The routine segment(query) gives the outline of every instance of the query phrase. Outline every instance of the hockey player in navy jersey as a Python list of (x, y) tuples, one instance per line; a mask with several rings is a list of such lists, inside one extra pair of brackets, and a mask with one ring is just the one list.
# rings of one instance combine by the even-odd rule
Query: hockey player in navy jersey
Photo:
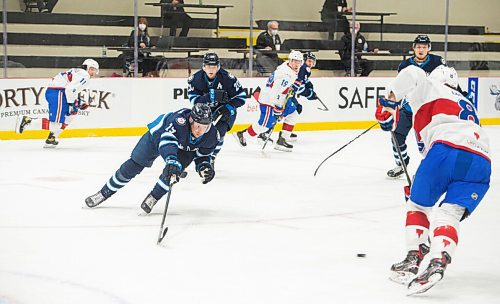
[(86, 198), (85, 202), (88, 207), (92, 208), (99, 205), (123, 187), (146, 167), (150, 168), (157, 157), (161, 156), (165, 163), (163, 171), (153, 189), (142, 202), (141, 207), (146, 213), (150, 213), (156, 202), (168, 192), (172, 184), (178, 181), (182, 173), (191, 162), (195, 162), (195, 168), (202, 179), (203, 184), (210, 182), (216, 174), (210, 160), (219, 140), (218, 131), (212, 125), (211, 112), (208, 105), (197, 103), (190, 109), (182, 109), (175, 112), (161, 115), (154, 121), (148, 125), (148, 130), (141, 138), (133, 150), (129, 159), (125, 161), (103, 187), (97, 193)]
[(235, 121), (237, 114), (237, 108), (241, 107), (246, 102), (246, 94), (237, 78), (229, 72), (221, 68), (219, 57), (214, 53), (208, 53), (204, 55), (202, 69), (194, 73), (188, 80), (188, 98), (192, 104), (199, 103), (208, 104), (212, 112), (212, 116), (220, 136), (219, 144), (213, 154), (213, 160), (220, 151), (223, 144), (225, 135), (232, 127)]
[[(302, 96), (309, 100), (316, 100), (318, 99), (317, 95), (314, 90), (314, 86), (310, 79), (311, 74), (311, 70), (316, 64), (316, 56), (311, 52), (305, 52), (303, 55), (303, 65), (299, 68), (298, 76), (293, 85), (293, 90), (294, 94), (298, 97)], [(296, 103), (297, 113), (300, 115), (302, 112), (302, 106), (297, 97), (297, 105)], [(297, 139), (297, 133), (291, 133), (290, 138), (290, 142), (295, 142)]]
[[(376, 113), (376, 117), (384, 131), (394, 130), (397, 123), (399, 104), (405, 96), (413, 108), (414, 127), (417, 138), (422, 144), (422, 152), (425, 157), (420, 164), (415, 175), (406, 209), (405, 241), (407, 252), (406, 258), (401, 262), (393, 264), (391, 268), (390, 277), (393, 281), (408, 285), (408, 295), (425, 292), (441, 280), (447, 267), (453, 260), (455, 250), (458, 244), (460, 222), (472, 214), (489, 189), (491, 170), (489, 139), (481, 125), (475, 107), (458, 89), (458, 77), (455, 69), (440, 65), (427, 77), (423, 70), (415, 66), (409, 66), (400, 72), (394, 81), (389, 85), (387, 98), (380, 98)], [(419, 273), (419, 267), (427, 253), (430, 257), (430, 261), (426, 269)]]
[[(444, 59), (440, 56), (428, 53), (431, 51), (431, 39), (426, 35), (418, 35), (415, 39), (413, 45), (414, 56), (401, 62), (398, 68), (398, 73), (409, 66), (417, 66), (429, 74), (437, 67), (445, 64)], [(407, 100), (403, 100), (401, 106), (399, 123), (395, 131), (394, 131), (396, 139), (401, 151), (401, 154), (406, 165), (408, 165), (410, 158), (408, 155), (406, 141), (407, 136), (412, 127), (412, 110)], [(394, 141), (392, 142), (393, 148), (393, 154), (397, 166), (386, 173), (389, 178), (399, 178), (404, 174), (402, 162), (399, 158)]]
[(59, 144), (56, 139), (66, 127), (79, 110), (84, 110), (88, 108), (88, 104), (80, 100), (78, 96), (81, 91), (88, 86), (90, 78), (99, 73), (99, 65), (94, 59), (86, 59), (82, 64), (81, 68), (73, 68), (57, 74), (51, 81), (46, 90), (45, 96), (48, 103), (49, 113), (49, 119), (44, 118), (40, 121), (27, 116), (20, 116), (17, 121), (16, 128), (16, 133), (22, 133), (31, 123), (31, 127), (44, 129), (45, 130), (51, 130), (45, 142), (45, 147), (55, 147)]

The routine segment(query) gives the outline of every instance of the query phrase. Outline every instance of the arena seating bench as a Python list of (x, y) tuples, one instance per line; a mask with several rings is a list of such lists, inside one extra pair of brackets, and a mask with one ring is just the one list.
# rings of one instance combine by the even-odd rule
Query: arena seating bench
[[(128, 27), (132, 28), (134, 24), (134, 20), (133, 16), (103, 15), (66, 14), (57, 13), (45, 14), (25, 12), (9, 12), (8, 17), (8, 23), (25, 24), (50, 24), (73, 25), (110, 26)], [(215, 19), (193, 18), (192, 21), (191, 28), (208, 29), (216, 29), (216, 24)], [(153, 17), (147, 16), (148, 22), (150, 27), (160, 27), (161, 23), (160, 17)], [(0, 14), (0, 21), (2, 20), (2, 16)]]
[[(408, 24), (398, 24), (384, 23), (384, 33), (411, 33), (418, 34), (422, 33), (431, 34), (443, 34), (446, 29), (443, 25)], [(279, 29), (282, 31), (306, 31), (327, 32), (330, 27), (328, 23), (317, 21), (294, 21), (278, 20), (279, 24)], [(450, 35), (483, 35), (485, 32), (485, 26), (461, 26), (451, 25), (448, 30)], [(375, 23), (363, 23), (362, 21), (361, 26), (362, 32), (371, 33), (378, 33), (380, 30), (380, 25)], [(256, 20), (259, 29), (263, 30), (267, 29), (267, 22), (270, 20)]]

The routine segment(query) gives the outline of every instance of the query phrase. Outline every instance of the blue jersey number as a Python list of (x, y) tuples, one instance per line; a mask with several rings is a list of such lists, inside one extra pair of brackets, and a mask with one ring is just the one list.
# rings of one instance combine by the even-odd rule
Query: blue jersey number
[(465, 100), (461, 99), (458, 103), (462, 110), (461, 110), (459, 114), (459, 118), (463, 120), (469, 120), (479, 125), (479, 119), (477, 115), (475, 107), (469, 102)]

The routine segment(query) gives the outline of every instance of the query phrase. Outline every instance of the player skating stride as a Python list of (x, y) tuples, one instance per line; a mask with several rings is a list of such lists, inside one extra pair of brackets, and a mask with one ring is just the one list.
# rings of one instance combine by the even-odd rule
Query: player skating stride
[(41, 126), (35, 126), (34, 118), (26, 116), (19, 117), (16, 126), (16, 133), (23, 133), (30, 123), (32, 127), (39, 128), (46, 130), (51, 130), (45, 142), (45, 148), (55, 147), (59, 144), (56, 139), (67, 126), (79, 110), (84, 110), (88, 108), (88, 104), (80, 100), (78, 96), (81, 91), (88, 86), (89, 81), (91, 77), (96, 76), (99, 72), (99, 65), (94, 59), (86, 59), (82, 64), (81, 68), (74, 68), (58, 74), (53, 78), (46, 90), (45, 96), (49, 107), (49, 119), (43, 118), (41, 122)]
[[(458, 78), (455, 69), (440, 65), (427, 77), (423, 70), (414, 66), (409, 66), (400, 72), (388, 90), (389, 94), (387, 98), (380, 98), (376, 113), (376, 117), (384, 131), (391, 131), (396, 128), (399, 102), (407, 96), (413, 110), (414, 127), (418, 140), (422, 142), (422, 152), (425, 156), (417, 170), (406, 207), (406, 244), (408, 252), (406, 257), (402, 262), (392, 265), (390, 278), (399, 283), (408, 283), (408, 294), (423, 293), (440, 281), (443, 277), (446, 268), (451, 262), (458, 243), (459, 223), (473, 213), (489, 188), (491, 169), (489, 139), (480, 125), (474, 105), (458, 89)], [(432, 208), (444, 193), (444, 198), (435, 211), (432, 234), (429, 230), (431, 226), (429, 219)], [(418, 274), (420, 264), (426, 254), (430, 254), (430, 263), (424, 271)], [(426, 244), (429, 238), (431, 245)]]
[(241, 146), (247, 146), (247, 140), (261, 134), (265, 133), (274, 128), (275, 124), (283, 118), (283, 128), (275, 145), (275, 149), (288, 152), (292, 152), (293, 146), (290, 144), (292, 132), (298, 116), (297, 109), (297, 103), (292, 90), (292, 86), (297, 78), (299, 69), (303, 61), (303, 56), (301, 52), (297, 51), (291, 51), (288, 57), (288, 62), (284, 62), (272, 73), (268, 79), (265, 87), (263, 88), (258, 96), (258, 101), (260, 105), (260, 117), (258, 121), (242, 131), (236, 132), (236, 137)]
[(196, 170), (202, 179), (203, 185), (209, 182), (215, 177), (215, 171), (210, 160), (216, 148), (220, 138), (217, 129), (212, 126), (211, 112), (208, 105), (198, 103), (191, 109), (182, 109), (175, 112), (161, 115), (154, 121), (148, 125), (148, 130), (141, 138), (133, 150), (130, 159), (124, 162), (103, 187), (97, 193), (86, 198), (85, 202), (88, 207), (92, 208), (99, 205), (123, 187), (146, 167), (151, 167), (155, 159), (160, 155), (165, 162), (165, 167), (153, 189), (142, 202), (141, 207), (146, 213), (150, 213), (153, 207), (170, 189), (172, 181), (177, 182), (185, 168), (194, 160)]

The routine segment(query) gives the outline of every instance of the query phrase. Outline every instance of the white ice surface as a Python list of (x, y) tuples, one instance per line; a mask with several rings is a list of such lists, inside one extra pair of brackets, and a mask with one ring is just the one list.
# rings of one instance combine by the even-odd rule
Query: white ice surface
[[(388, 271), (391, 264), (401, 260), (405, 255), (403, 230), (405, 218), (403, 191), (404, 180), (387, 180), (385, 172), (394, 166), (388, 134), (373, 129), (329, 160), (314, 178), (312, 173), (321, 160), (362, 131), (302, 132), (292, 153), (278, 152), (269, 147), (262, 153), (258, 144), (242, 149), (229, 134), (216, 164), (216, 179), (204, 186), (192, 166), (188, 169), (189, 176), (174, 187), (167, 218), (169, 231), (162, 247), (156, 244), (165, 198), (157, 205), (150, 216), (138, 216), (140, 203), (152, 187), (163, 167), (159, 160), (97, 209), (83, 209), (85, 197), (96, 192), (128, 157), (138, 137), (117, 138), (61, 139), (58, 149), (43, 149), (41, 140), (0, 141), (0, 304), (117, 303), (153, 304), (158, 303), (304, 304), (309, 303), (500, 303), (500, 194), (499, 183), (500, 127), (486, 127), (493, 150), (493, 173), (490, 190), (476, 211), (461, 227), (459, 246), (442, 282), (425, 294), (417, 297), (406, 297), (406, 288), (388, 281)], [(413, 173), (420, 160), (414, 144), (410, 144), (411, 169)], [(366, 258), (357, 258), (356, 253), (366, 253)], [(411, 134), (408, 142), (415, 142)]]

